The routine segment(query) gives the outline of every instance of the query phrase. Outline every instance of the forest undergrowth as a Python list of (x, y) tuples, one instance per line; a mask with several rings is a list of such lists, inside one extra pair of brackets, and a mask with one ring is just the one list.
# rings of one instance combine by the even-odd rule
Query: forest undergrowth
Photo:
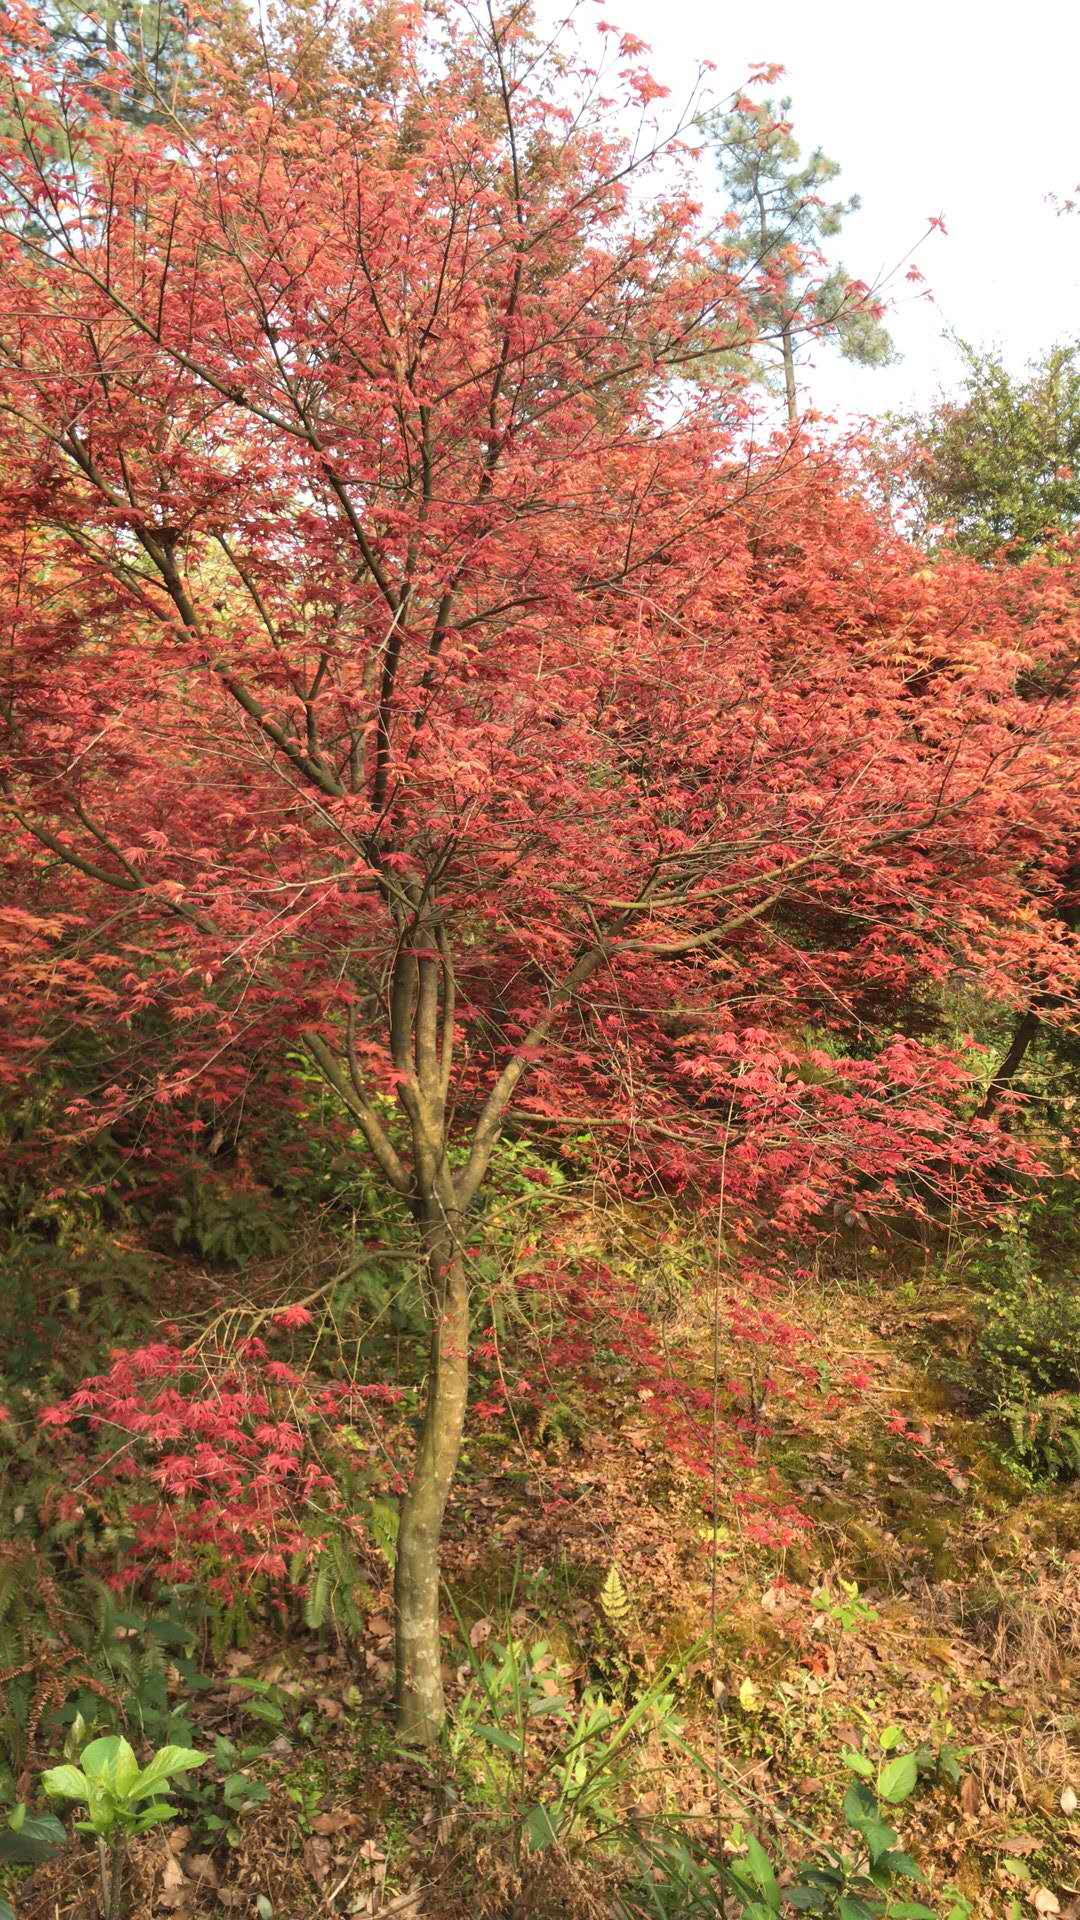
[[(420, 1359), (419, 1324), (400, 1227), (368, 1219), (347, 1244), (234, 1181), (193, 1183), (165, 1233), (89, 1220), (88, 1202), (16, 1248), (8, 1273), (35, 1261), (42, 1318), (28, 1325), (8, 1288), (9, 1370), (0, 1653), (9, 1684), (0, 1735), (8, 1796), (40, 1807), (39, 1772), (94, 1734), (124, 1731), (141, 1755), (172, 1741), (208, 1756), (172, 1793), (178, 1817), (131, 1843), (127, 1887), (131, 1914), (484, 1916), (753, 1914), (794, 1891), (804, 1910), (860, 1915), (857, 1890), (836, 1910), (799, 1881), (800, 1862), (852, 1861), (851, 1793), (871, 1781), (913, 1877), (892, 1890), (890, 1914), (1076, 1915), (1080, 1882), (1075, 1823), (1080, 1686), (1080, 1487), (1069, 1463), (1069, 1421), (1026, 1427), (990, 1376), (1029, 1342), (1039, 1290), (1014, 1271), (1030, 1254), (1022, 1223), (981, 1260), (942, 1233), (874, 1240), (843, 1226), (762, 1275), (756, 1302), (728, 1293), (724, 1248), (669, 1203), (613, 1203), (522, 1141), (508, 1143), (478, 1265), (478, 1358), (471, 1431), (446, 1528), (442, 1622), (450, 1716), (442, 1744), (423, 1758), (396, 1743), (390, 1711), (396, 1419), (405, 1445)], [(345, 1374), (400, 1381), (377, 1440), (350, 1427), (323, 1458), (342, 1504), (319, 1504), (318, 1552), (289, 1580), (226, 1577), (218, 1546), (206, 1545), (189, 1580), (129, 1579), (140, 1508), (130, 1479), (73, 1472), (72, 1427), (48, 1423), (78, 1379), (103, 1367), (117, 1340), (171, 1341), (193, 1354), (219, 1396), (228, 1359), (264, 1334), (296, 1408)], [(23, 1920), (96, 1915), (99, 1888), (92, 1845), (76, 1838), (56, 1857), (0, 1881)]]

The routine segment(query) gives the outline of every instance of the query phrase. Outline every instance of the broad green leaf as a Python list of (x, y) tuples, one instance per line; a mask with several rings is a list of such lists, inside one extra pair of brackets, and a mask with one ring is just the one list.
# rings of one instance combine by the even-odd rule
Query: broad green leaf
[(66, 1832), (60, 1821), (51, 1815), (27, 1815), (24, 1808), (22, 1821), (17, 1829), (0, 1829), (0, 1861), (16, 1864), (37, 1865), (51, 1858), (65, 1846), (67, 1838)]
[(173, 1745), (167, 1745), (154, 1754), (151, 1760), (138, 1776), (130, 1795), (131, 1799), (140, 1799), (154, 1792), (169, 1779), (178, 1774), (193, 1770), (203, 1764), (208, 1756), (191, 1749)]
[(500, 1750), (520, 1758), (522, 1751), (522, 1745), (519, 1738), (494, 1725), (484, 1723), (477, 1725), (476, 1731), (479, 1736)]
[(819, 1888), (807, 1886), (788, 1886), (783, 1895), (787, 1903), (800, 1911), (819, 1913), (823, 1911), (828, 1897), (826, 1893)]
[(0, 1894), (0, 1920), (17, 1920), (17, 1917), (6, 1899)]
[(190, 1627), (186, 1624), (168, 1615), (148, 1623), (150, 1634), (164, 1645), (173, 1646), (188, 1646), (194, 1644), (194, 1636)]
[(861, 1829), (872, 1863), (875, 1867), (894, 1847), (898, 1837), (896, 1831), (879, 1819), (868, 1823)]
[(937, 1917), (931, 1909), (917, 1902), (901, 1902), (890, 1902), (887, 1911), (890, 1920), (937, 1920)]
[(880, 1855), (875, 1863), (876, 1870), (895, 1878), (902, 1877), (921, 1881), (925, 1877), (921, 1869), (911, 1855), (904, 1851), (890, 1850)]
[(18, 1833), (23, 1827), (26, 1816), (26, 1803), (20, 1801), (10, 1812), (8, 1820), (8, 1826), (13, 1833)]
[(91, 1742), (80, 1755), (80, 1764), (90, 1784), (111, 1787), (119, 1796), (126, 1798), (139, 1776), (138, 1760), (128, 1741), (122, 1736), (102, 1736)]
[(137, 1831), (141, 1832), (156, 1824), (175, 1817), (177, 1808), (169, 1802), (155, 1801), (140, 1809), (135, 1823)]
[(243, 1703), (242, 1711), (247, 1715), (254, 1716), (275, 1727), (283, 1726), (285, 1717), (281, 1707), (266, 1699), (254, 1698)]
[(89, 1801), (90, 1787), (86, 1775), (78, 1768), (68, 1763), (48, 1770), (42, 1776), (42, 1786), (44, 1791), (51, 1796), (81, 1801)]
[(881, 1909), (869, 1905), (857, 1896), (849, 1894), (841, 1896), (838, 1905), (839, 1920), (876, 1920)]
[(259, 1803), (268, 1798), (269, 1788), (266, 1783), (253, 1780), (243, 1773), (233, 1773), (227, 1777), (223, 1785), (222, 1794), (226, 1806), (234, 1810)]
[(843, 1812), (848, 1825), (857, 1831), (861, 1831), (866, 1822), (878, 1818), (877, 1802), (874, 1793), (861, 1781), (855, 1781), (848, 1787), (843, 1804)]
[(871, 1778), (875, 1771), (873, 1763), (864, 1755), (856, 1749), (845, 1747), (842, 1751), (841, 1757), (848, 1768), (863, 1778)]
[(780, 1900), (777, 1879), (767, 1853), (755, 1836), (750, 1834), (747, 1841), (746, 1861), (754, 1883), (764, 1896), (766, 1903), (774, 1913), (779, 1912)]
[(548, 1808), (538, 1804), (530, 1810), (523, 1823), (523, 1830), (533, 1851), (541, 1851), (557, 1839), (557, 1831), (553, 1823)]
[(903, 1729), (894, 1723), (885, 1728), (879, 1737), (879, 1744), (883, 1752), (893, 1752), (902, 1743), (904, 1736)]
[(1023, 1861), (1013, 1858), (1006, 1857), (1001, 1862), (1002, 1867), (1013, 1876), (1023, 1880), (1030, 1880), (1031, 1876), (1030, 1870)]
[(891, 1804), (900, 1803), (908, 1797), (917, 1784), (918, 1774), (916, 1756), (914, 1751), (898, 1755), (884, 1764), (879, 1773), (878, 1790), (881, 1797)]

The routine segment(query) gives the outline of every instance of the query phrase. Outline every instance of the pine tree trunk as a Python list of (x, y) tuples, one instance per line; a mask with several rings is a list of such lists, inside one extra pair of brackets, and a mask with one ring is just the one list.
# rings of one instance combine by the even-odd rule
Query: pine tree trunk
[(403, 1503), (398, 1536), (395, 1581), (396, 1627), (396, 1696), (398, 1732), (407, 1740), (428, 1745), (436, 1739), (445, 1717), (439, 1624), (440, 1538), (447, 1498), (460, 1452), (468, 1385), (468, 1292), (458, 1216), (428, 1224), (425, 1232), (432, 1315), (431, 1350), (426, 1402), (411, 1481)]
[(789, 322), (785, 322), (782, 327), (782, 344), (788, 421), (792, 433), (796, 432), (798, 424), (797, 393), (796, 389), (793, 346)]

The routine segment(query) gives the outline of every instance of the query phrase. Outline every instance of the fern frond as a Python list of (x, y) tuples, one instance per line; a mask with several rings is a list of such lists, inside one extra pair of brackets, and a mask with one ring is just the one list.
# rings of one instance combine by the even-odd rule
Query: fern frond
[(629, 1624), (632, 1610), (630, 1599), (617, 1564), (613, 1561), (598, 1596), (600, 1607), (608, 1623), (618, 1632), (624, 1631)]

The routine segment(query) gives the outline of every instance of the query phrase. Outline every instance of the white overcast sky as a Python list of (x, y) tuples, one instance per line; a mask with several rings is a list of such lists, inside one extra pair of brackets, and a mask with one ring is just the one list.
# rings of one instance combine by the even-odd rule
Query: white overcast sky
[(851, 367), (829, 349), (819, 349), (810, 383), (814, 405), (841, 415), (923, 406), (957, 381), (957, 359), (943, 336), (947, 327), (982, 344), (999, 346), (1015, 369), (1053, 344), (1080, 337), (1080, 215), (1056, 216), (1046, 196), (1069, 193), (1080, 180), (1080, 0), (814, 0), (772, 0), (768, 6), (717, 4), (717, 0), (605, 0), (584, 18), (604, 18), (649, 42), (651, 71), (681, 102), (700, 57), (716, 62), (712, 83), (721, 94), (742, 84), (752, 62), (780, 62), (786, 73), (774, 92), (791, 94), (793, 128), (805, 150), (819, 143), (843, 168), (837, 191), (863, 199), (838, 244), (845, 268), (871, 283), (919, 239), (931, 214), (944, 213), (949, 236), (933, 233), (916, 255), (935, 300), (917, 299), (899, 274), (890, 326), (903, 359), (883, 371)]

